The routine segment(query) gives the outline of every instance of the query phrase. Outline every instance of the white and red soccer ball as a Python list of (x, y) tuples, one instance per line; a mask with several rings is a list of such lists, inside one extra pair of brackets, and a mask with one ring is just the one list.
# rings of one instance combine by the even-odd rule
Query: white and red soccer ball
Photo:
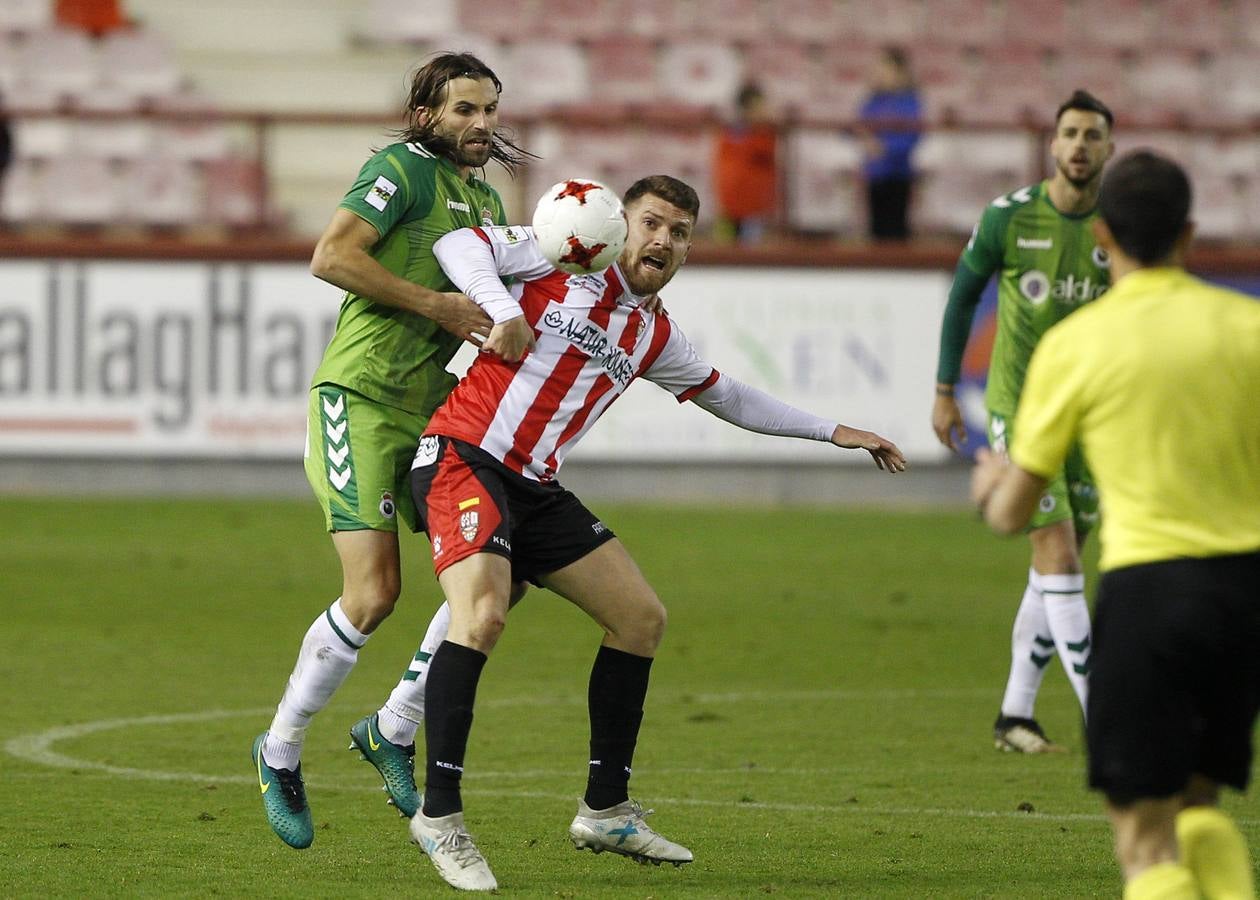
[(604, 270), (616, 260), (626, 242), (627, 226), (619, 196), (609, 187), (597, 181), (577, 178), (559, 182), (543, 193), (534, 212), (532, 224), (536, 240), (543, 255), (558, 269), (574, 274), (588, 274)]

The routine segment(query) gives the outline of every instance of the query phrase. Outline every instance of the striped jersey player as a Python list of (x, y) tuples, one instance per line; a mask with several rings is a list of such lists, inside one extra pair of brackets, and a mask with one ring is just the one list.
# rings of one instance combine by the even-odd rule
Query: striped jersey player
[(412, 834), (450, 884), (490, 887), (497, 882), (464, 827), (461, 782), (479, 675), (505, 624), (513, 582), (530, 580), (581, 607), (604, 631), (588, 686), (591, 729), (587, 787), (568, 832), (576, 847), (627, 855), (642, 862), (686, 864), (693, 853), (647, 826), (643, 808), (629, 798), (628, 785), (652, 661), (665, 627), (665, 608), (613, 532), (555, 479), (566, 455), (611, 404), (640, 377), (741, 427), (769, 434), (815, 439), (869, 452), (878, 466), (893, 473), (905, 469), (904, 457), (890, 440), (797, 410), (719, 372), (699, 357), (674, 322), (646, 306), (686, 258), (699, 205), (694, 189), (666, 175), (637, 181), (625, 194), (629, 236), (616, 265), (601, 274), (577, 276), (560, 273), (544, 260), (528, 227), (465, 228), (440, 238), (433, 250), (453, 283), (485, 310), (495, 323), (470, 370), (428, 423), (413, 465), (410, 483), (419, 518), (430, 538), (436, 572), (450, 609), (449, 630), (431, 659), (426, 696), (426, 766), (422, 808), (411, 821)]

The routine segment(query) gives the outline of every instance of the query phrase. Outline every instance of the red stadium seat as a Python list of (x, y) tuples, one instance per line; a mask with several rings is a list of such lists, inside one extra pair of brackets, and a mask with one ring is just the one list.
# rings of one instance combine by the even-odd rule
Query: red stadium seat
[(162, 156), (149, 156), (131, 164), (125, 176), (125, 197), (123, 215), (128, 222), (147, 226), (166, 227), (191, 226), (203, 221), (206, 213), (206, 192), (202, 174), (195, 164)]
[(743, 72), (738, 55), (730, 45), (720, 42), (687, 41), (668, 45), (663, 51), (660, 59), (657, 90), (660, 97), (669, 98), (680, 105), (705, 108), (713, 110), (725, 108), (736, 94)]
[(699, 36), (727, 41), (755, 41), (776, 30), (781, 13), (772, 6), (767, 6), (758, 0), (694, 0), (695, 32)]
[[(1155, 26), (1150, 49), (1160, 51), (1165, 47), (1215, 51), (1227, 46), (1231, 39), (1231, 20), (1232, 4), (1223, 4), (1217, 0), (1157, 0), (1155, 7)], [(1256, 5), (1244, 2), (1240, 6)]]
[(1157, 123), (1186, 121), (1215, 116), (1208, 89), (1209, 75), (1205, 59), (1191, 52), (1164, 50), (1157, 53), (1144, 54), (1136, 59), (1129, 75), (1133, 93), (1132, 102), (1144, 121)]
[(1008, 43), (1015, 42), (1036, 44), (1045, 47), (1065, 47), (1068, 43), (1071, 29), (1069, 19), (1070, 9), (1069, 4), (1056, 0), (1021, 0), (1004, 4), (1002, 12), (1002, 40)]
[(914, 0), (863, 0), (859, 7), (851, 10), (849, 26), (855, 36), (860, 39), (878, 43), (891, 43), (911, 46), (929, 32), (925, 18), (925, 6)]
[(587, 49), (587, 61), (590, 71), (598, 73), (598, 102), (645, 107), (653, 105), (657, 97), (657, 67), (658, 45), (653, 39), (638, 37), (611, 37), (592, 42)]
[(851, 233), (859, 229), (859, 213), (862, 207), (861, 176), (861, 150), (856, 140), (845, 137), (829, 129), (799, 129), (794, 132), (788, 143), (786, 155), (794, 177), (789, 180), (787, 202), (788, 225), (793, 229), (806, 232)]
[(24, 93), (28, 90), (34, 95), (44, 94), (54, 96), (63, 102), (71, 100), (80, 93), (91, 90), (99, 81), (97, 52), (88, 36), (82, 32), (58, 28), (29, 33), (17, 46), (16, 63), (18, 74), (18, 93)]
[(1001, 10), (993, 0), (932, 0), (929, 10), (929, 17), (925, 27), (925, 36), (931, 41), (949, 45), (961, 45), (982, 47), (998, 43), (1001, 39), (1002, 31)]
[(73, 226), (103, 226), (119, 224), (123, 220), (124, 196), (121, 164), (96, 157), (75, 155), (60, 157), (50, 160), (45, 170), (47, 191), (41, 206), (44, 220), (54, 223)]
[(508, 46), (508, 55), (510, 62), (505, 68), (509, 74), (499, 73), (500, 77), (510, 87), (512, 110), (524, 113), (546, 111), (569, 107), (588, 106), (599, 101), (592, 91), (585, 53), (580, 47), (571, 42), (546, 39), (520, 40)]
[(1155, 25), (1154, 12), (1148, 0), (1078, 0), (1076, 30), (1078, 39), (1088, 45), (1100, 45), (1119, 50), (1145, 47), (1152, 40)]
[(99, 68), (104, 81), (139, 98), (151, 101), (175, 93), (180, 84), (181, 74), (169, 44), (151, 31), (133, 30), (113, 31), (101, 39), (99, 50)]
[(0, 5), (0, 33), (42, 31), (53, 24), (53, 0), (1, 0)]
[[(775, 18), (775, 37), (813, 43), (828, 49), (843, 39), (853, 39), (855, 35), (845, 6), (832, 0), (777, 0), (774, 4)], [(763, 38), (772, 38), (768, 33)]]

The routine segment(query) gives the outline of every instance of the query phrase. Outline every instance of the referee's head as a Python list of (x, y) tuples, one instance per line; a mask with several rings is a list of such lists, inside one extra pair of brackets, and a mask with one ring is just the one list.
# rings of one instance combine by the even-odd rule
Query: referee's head
[(1117, 249), (1141, 266), (1150, 266), (1170, 260), (1176, 250), (1182, 250), (1190, 235), (1189, 211), (1191, 200), (1191, 186), (1183, 169), (1175, 162), (1148, 150), (1138, 150), (1128, 154), (1112, 165), (1104, 177), (1099, 194), (1099, 212)]

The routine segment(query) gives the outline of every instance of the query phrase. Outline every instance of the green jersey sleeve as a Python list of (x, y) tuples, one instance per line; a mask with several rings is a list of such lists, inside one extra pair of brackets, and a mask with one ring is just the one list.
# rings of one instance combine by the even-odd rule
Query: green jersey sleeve
[(986, 280), (1002, 267), (1005, 245), (1005, 233), (1010, 217), (1009, 203), (1005, 208), (995, 203), (986, 208), (969, 241), (961, 256), (961, 263), (977, 275), (982, 276)]
[(400, 223), (428, 215), (433, 206), (436, 195), (432, 178), (414, 177), (414, 172), (409, 176), (407, 169), (397, 155), (399, 145), (392, 145), (373, 155), (362, 167), (354, 183), (338, 206), (347, 209), (374, 226), (380, 236), (384, 236)]

